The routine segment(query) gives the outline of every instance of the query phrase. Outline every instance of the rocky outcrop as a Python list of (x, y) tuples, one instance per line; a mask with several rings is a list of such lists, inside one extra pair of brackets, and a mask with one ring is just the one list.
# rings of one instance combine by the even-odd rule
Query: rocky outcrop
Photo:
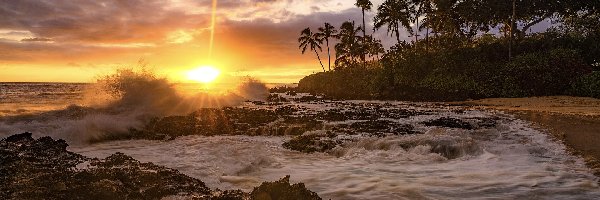
[(433, 126), (451, 128), (457, 128), (471, 130), (475, 128), (470, 124), (470, 123), (462, 121), (463, 120), (448, 117), (445, 117), (441, 118), (424, 122), (423, 123), (424, 125), (429, 126)]
[(55, 140), (49, 137), (33, 139), (30, 132), (11, 136), (0, 141), (0, 199), (159, 199), (167, 197), (181, 197), (187, 199), (320, 199), (317, 194), (306, 189), (303, 184), (289, 184), (289, 176), (275, 182), (265, 182), (250, 193), (234, 190), (223, 191), (210, 189), (201, 181), (183, 174), (174, 169), (159, 166), (152, 163), (142, 163), (122, 153), (116, 153), (104, 159), (88, 158), (66, 150), (68, 144), (62, 140)]
[(333, 139), (330, 137), (323, 136), (315, 134), (309, 134), (297, 136), (293, 138), (288, 141), (284, 142), (282, 146), (287, 149), (298, 151), (306, 153), (321, 152), (325, 152), (334, 148), (339, 144), (341, 144), (341, 142)]

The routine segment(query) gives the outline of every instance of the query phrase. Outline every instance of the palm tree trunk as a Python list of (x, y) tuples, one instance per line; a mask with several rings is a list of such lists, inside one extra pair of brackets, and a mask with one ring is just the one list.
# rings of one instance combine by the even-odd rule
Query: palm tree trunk
[(512, 14), (510, 22), (510, 28), (509, 45), (509, 60), (513, 59), (512, 58), (513, 44), (514, 30), (515, 26), (516, 10), (516, 0), (513, 0), (512, 5)]
[(417, 41), (418, 43), (419, 25), (419, 20), (417, 15), (416, 20), (416, 24), (415, 39), (415, 50), (418, 46)]
[(366, 43), (366, 31), (365, 14), (365, 10), (366, 9), (362, 8), (362, 12), (363, 28), (362, 27), (363, 35), (363, 48), (362, 57), (361, 57), (363, 62), (363, 66), (366, 67), (366, 53), (364, 47), (364, 46)]
[(396, 31), (396, 38), (399, 45), (401, 43), (399, 35), (400, 26), (398, 23)]
[(427, 27), (426, 30), (426, 40), (425, 38), (426, 46), (426, 52), (428, 52), (429, 42), (429, 27)]
[(326, 38), (326, 41), (328, 53), (328, 66), (330, 72), (331, 70), (331, 59), (330, 48), (328, 42), (328, 38)]
[(316, 48), (314, 51), (316, 54), (320, 64), (322, 66), (323, 72), (326, 72), (324, 66), (321, 61), (320, 57), (317, 51), (316, 52)]

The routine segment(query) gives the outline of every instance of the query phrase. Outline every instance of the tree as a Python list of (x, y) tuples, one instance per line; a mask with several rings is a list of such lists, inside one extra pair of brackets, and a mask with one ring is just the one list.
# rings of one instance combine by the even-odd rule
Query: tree
[(405, 1), (391, 0), (386, 0), (383, 4), (378, 7), (376, 15), (374, 19), (374, 26), (376, 30), (387, 24), (388, 29), (388, 33), (395, 34), (398, 44), (402, 43), (401, 42), (399, 32), (401, 26), (405, 28), (412, 35), (412, 28), (410, 24), (410, 14), (411, 12), (409, 6)]
[(367, 53), (374, 61), (376, 57), (378, 59), (379, 59), (379, 55), (385, 53), (385, 50), (381, 42), (381, 40), (378, 40), (374, 38), (371, 36), (367, 36), (365, 40), (363, 40), (367, 42), (363, 44), (365, 47), (367, 51)]
[[(357, 0), (355, 4), (357, 7), (361, 8), (362, 12), (362, 18), (363, 24), (362, 28), (363, 36), (363, 43), (366, 43), (365, 38), (366, 40), (366, 30), (365, 15), (365, 11), (370, 11), (373, 5), (370, 1), (371, 0)], [(367, 52), (365, 51), (362, 56), (363, 64), (366, 64), (366, 60), (365, 57)]]
[(317, 50), (322, 51), (321, 45), (323, 41), (319, 39), (318, 35), (314, 34), (313, 33), (310, 29), (311, 28), (305, 28), (301, 33), (301, 37), (297, 39), (300, 44), (299, 47), (302, 51), (302, 55), (306, 52), (307, 48), (310, 48), (310, 50), (314, 51), (322, 67), (325, 73), (325, 69), (322, 63), (319, 55), (317, 51)]
[(321, 41), (324, 40), (325, 40), (327, 47), (328, 57), (328, 61), (329, 71), (331, 71), (331, 56), (330, 52), (329, 39), (332, 38), (338, 38), (337, 34), (337, 30), (331, 24), (327, 23), (325, 23), (323, 27), (318, 28), (319, 32), (318, 31), (317, 35)]
[(430, 17), (430, 16), (434, 14), (434, 8), (435, 4), (434, 4), (433, 0), (413, 0), (413, 2), (417, 5), (419, 9), (419, 13), (418, 17), (423, 16), (425, 16), (420, 26), (417, 26), (417, 31), (419, 32), (424, 30), (425, 28), (425, 35), (426, 51), (429, 51), (429, 32), (431, 22)]
[(357, 63), (358, 58), (362, 58), (361, 57), (365, 51), (361, 36), (356, 34), (362, 30), (361, 26), (356, 28), (354, 22), (347, 21), (342, 24), (338, 35), (340, 42), (335, 45), (336, 55), (336, 67), (343, 66), (347, 66), (352, 65)]

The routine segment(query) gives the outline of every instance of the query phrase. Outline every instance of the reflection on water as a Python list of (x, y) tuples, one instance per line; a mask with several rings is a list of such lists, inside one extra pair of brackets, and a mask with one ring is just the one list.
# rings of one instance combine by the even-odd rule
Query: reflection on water
[[(25, 114), (31, 114), (54, 110), (61, 109), (73, 104), (82, 105), (90, 104), (90, 100), (85, 98), (95, 95), (86, 95), (85, 92), (93, 93), (97, 92), (95, 84), (85, 83), (4, 83), (0, 82), (0, 116), (20, 115)], [(237, 85), (232, 83), (211, 83), (207, 84), (199, 83), (179, 83), (174, 86), (183, 94), (211, 93), (222, 94), (233, 91)], [(268, 88), (286, 86), (297, 86), (295, 84), (271, 83), (266, 84)]]

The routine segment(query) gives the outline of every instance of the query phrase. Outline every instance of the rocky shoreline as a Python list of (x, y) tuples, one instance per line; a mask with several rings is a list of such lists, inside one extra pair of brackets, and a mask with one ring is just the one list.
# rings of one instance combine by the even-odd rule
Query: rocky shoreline
[(66, 150), (68, 144), (63, 140), (55, 140), (49, 137), (33, 138), (31, 133), (22, 133), (5, 138), (0, 141), (0, 192), (0, 199), (161, 199), (165, 198), (180, 199), (305, 199), (321, 199), (316, 193), (309, 190), (302, 183), (290, 184), (288, 176), (274, 182), (264, 182), (249, 193), (238, 190), (228, 190), (224, 191), (209, 188), (200, 180), (185, 175), (174, 169), (159, 166), (152, 163), (142, 163), (124, 154), (118, 152), (104, 159), (90, 158)]

